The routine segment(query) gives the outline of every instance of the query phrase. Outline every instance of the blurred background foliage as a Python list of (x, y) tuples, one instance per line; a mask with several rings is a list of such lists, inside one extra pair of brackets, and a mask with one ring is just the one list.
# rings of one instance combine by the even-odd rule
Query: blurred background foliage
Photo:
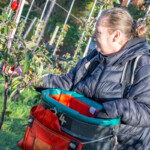
[[(62, 56), (67, 53), (71, 53), (70, 54), (72, 57), (76, 48), (76, 44), (80, 37), (82, 32), (81, 28), (84, 28), (86, 25), (86, 20), (87, 20), (92, 7), (94, 2), (94, 0), (76, 0), (72, 10), (71, 13), (72, 14), (78, 18), (80, 20), (76, 20), (74, 17), (70, 16), (67, 24), (68, 26), (68, 30), (65, 36), (62, 44), (59, 49), (59, 53), (58, 51), (59, 56)], [(57, 6), (59, 5), (55, 5), (53, 11), (46, 27), (46, 28), (42, 41), (46, 43), (47, 42), (49, 42), (56, 26), (57, 25), (60, 27), (59, 31), (60, 31), (63, 24), (67, 15), (67, 12), (66, 12), (61, 8)], [(30, 24), (32, 19), (37, 16), (39, 19), (41, 15), (46, 2), (46, 0), (35, 0), (33, 7), (29, 16), (29, 19), (26, 25), (26, 27), (24, 31), (26, 31), (26, 30)], [(148, 7), (148, 3), (144, 3), (139, 7), (133, 5), (129, 5), (127, 9), (128, 9), (134, 19), (143, 18), (146, 12), (146, 8)], [(61, 6), (67, 10), (69, 10), (72, 0), (57, 0), (56, 2)], [(112, 6), (119, 7), (121, 6), (121, 0), (105, 0), (105, 3)], [(27, 13), (32, 0), (26, 0), (25, 6), (23, 10), (23, 15), (24, 17)], [(93, 16), (96, 16), (103, 1), (99, 0), (99, 4), (97, 3), (94, 11)], [(4, 0), (0, 0), (0, 7), (3, 7), (9, 4), (9, 0), (2, 1)], [(30, 40), (35, 29), (34, 27), (28, 36), (26, 40)], [(85, 46), (83, 44), (82, 49), (85, 49)]]

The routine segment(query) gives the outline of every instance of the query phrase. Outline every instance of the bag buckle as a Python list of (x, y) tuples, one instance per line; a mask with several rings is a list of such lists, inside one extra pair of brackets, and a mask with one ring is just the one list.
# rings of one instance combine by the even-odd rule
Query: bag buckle
[(28, 120), (28, 126), (32, 127), (32, 123), (33, 123), (35, 117), (32, 115), (31, 114)]
[(80, 143), (74, 140), (71, 140), (71, 142), (69, 146), (69, 149), (67, 150), (77, 150), (77, 148), (79, 144)]

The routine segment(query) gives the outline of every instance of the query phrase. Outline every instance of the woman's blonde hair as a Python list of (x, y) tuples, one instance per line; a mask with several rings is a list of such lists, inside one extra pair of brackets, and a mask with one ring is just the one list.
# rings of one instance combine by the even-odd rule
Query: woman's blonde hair
[(139, 38), (145, 36), (148, 31), (148, 28), (147, 27), (143, 25), (137, 24), (137, 22), (133, 20), (133, 19), (127, 10), (123, 8), (109, 8), (111, 9), (104, 10), (101, 15), (99, 19), (101, 20), (102, 19), (107, 18), (106, 21), (106, 26), (108, 26), (109, 27), (111, 32), (113, 32), (117, 30), (118, 30), (122, 31), (125, 35), (127, 39), (130, 39), (134, 37), (138, 37)]

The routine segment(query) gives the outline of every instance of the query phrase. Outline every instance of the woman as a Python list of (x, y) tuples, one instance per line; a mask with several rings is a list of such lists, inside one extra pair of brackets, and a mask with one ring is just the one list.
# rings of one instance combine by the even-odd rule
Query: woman
[[(103, 11), (97, 22), (96, 26), (96, 30), (93, 36), (96, 40), (96, 49), (91, 52), (88, 56), (79, 61), (75, 68), (71, 69), (71, 71), (62, 77), (50, 74), (42, 79), (43, 86), (41, 88), (60, 88), (65, 90), (74, 91), (94, 100), (102, 104), (104, 109), (97, 114), (96, 117), (105, 118), (120, 118), (121, 122), (118, 135), (118, 144), (116, 149), (121, 150), (150, 150), (150, 55), (149, 51), (150, 49), (150, 45), (146, 42), (145, 35), (147, 31), (146, 27), (142, 25), (137, 25), (130, 15), (125, 9), (119, 8), (113, 8)], [(124, 98), (123, 99), (122, 92), (122, 88), (121, 79), (122, 75), (126, 62), (133, 59), (140, 55), (142, 55), (139, 60), (135, 72), (134, 80), (133, 84)], [(41, 87), (36, 87), (38, 89)]]
[[(130, 15), (125, 9), (119, 8), (114, 8), (103, 11), (97, 23), (96, 27), (96, 31), (93, 36), (96, 40), (96, 50), (94, 50), (86, 57), (79, 61), (75, 68), (74, 68), (67, 74), (61, 77), (50, 74), (42, 79), (43, 87), (46, 88), (59, 88), (67, 90), (75, 91), (100, 103), (103, 105), (104, 109), (103, 111), (98, 113), (96, 117), (105, 118), (121, 118), (121, 123), (118, 135), (118, 141), (117, 150), (150, 150), (150, 55), (149, 51), (150, 49), (150, 45), (146, 42), (145, 35), (148, 29), (142, 25), (137, 25)], [(132, 86), (127, 94), (125, 98), (122, 98), (122, 86), (120, 82), (121, 80), (123, 70), (126, 62), (133, 59), (139, 55), (142, 55), (138, 62), (135, 72), (134, 82)]]

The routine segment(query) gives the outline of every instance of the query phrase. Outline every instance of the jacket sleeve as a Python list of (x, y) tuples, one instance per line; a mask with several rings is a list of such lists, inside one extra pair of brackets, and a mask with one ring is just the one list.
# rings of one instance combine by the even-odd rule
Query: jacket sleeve
[(126, 124), (133, 126), (144, 127), (149, 127), (150, 125), (150, 56), (142, 56), (140, 59), (136, 68), (134, 80), (134, 82), (128, 93), (127, 98), (121, 99), (116, 99), (118, 100), (103, 103), (104, 108), (109, 118), (121, 118), (121, 121)]

